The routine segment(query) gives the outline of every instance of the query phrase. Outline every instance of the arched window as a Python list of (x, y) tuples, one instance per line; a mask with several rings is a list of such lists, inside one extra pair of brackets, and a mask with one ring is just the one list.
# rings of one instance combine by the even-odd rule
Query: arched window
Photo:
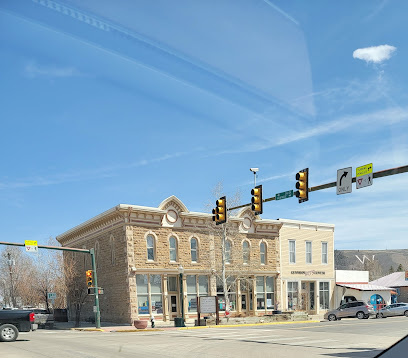
[(226, 240), (225, 245), (225, 262), (227, 263), (231, 263), (231, 242), (230, 240)]
[(195, 238), (191, 238), (190, 244), (191, 252), (191, 261), (193, 262), (197, 262), (198, 260), (198, 240)]
[(172, 236), (169, 240), (169, 245), (170, 261), (172, 262), (176, 262), (177, 260), (177, 242), (176, 238)]
[(111, 257), (111, 264), (114, 265), (115, 265), (115, 240), (113, 235), (111, 235), (110, 240)]
[(262, 265), (265, 265), (266, 261), (266, 246), (265, 242), (261, 242), (260, 245), (260, 260)]
[(249, 243), (248, 241), (244, 241), (242, 245), (243, 247), (243, 262), (244, 264), (248, 264), (249, 263), (250, 251)]
[(153, 235), (148, 235), (146, 239), (147, 249), (147, 260), (150, 261), (154, 261), (155, 259), (155, 239)]

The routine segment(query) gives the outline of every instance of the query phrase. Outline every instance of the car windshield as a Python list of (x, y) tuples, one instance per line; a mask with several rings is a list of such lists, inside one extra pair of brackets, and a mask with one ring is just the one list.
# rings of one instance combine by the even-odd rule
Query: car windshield
[[(383, 308), (408, 298), (405, 284), (408, 277), (407, 219), (408, 215), (408, 1), (200, 0), (1, 0), (0, 4), (1, 132), (0, 214), (3, 222), (0, 249), (0, 305), (7, 307), (39, 307), (33, 312), (58, 318), (62, 309), (68, 321), (100, 328), (101, 321), (134, 326), (136, 321), (151, 325), (151, 318), (164, 325), (200, 324), (199, 316), (223, 324), (266, 323), (274, 321), (321, 321), (330, 311), (338, 328), (348, 318), (364, 325), (389, 324), (390, 320), (374, 320)], [(387, 340), (373, 339), (363, 347), (372, 352), (380, 351), (402, 336), (397, 324)], [(217, 312), (200, 315), (200, 297), (216, 297)], [(369, 332), (389, 331), (383, 326), (370, 326)], [(354, 313), (352, 318), (339, 316), (347, 308)], [(226, 338), (227, 347), (239, 348)], [(322, 337), (300, 338), (314, 342)]]

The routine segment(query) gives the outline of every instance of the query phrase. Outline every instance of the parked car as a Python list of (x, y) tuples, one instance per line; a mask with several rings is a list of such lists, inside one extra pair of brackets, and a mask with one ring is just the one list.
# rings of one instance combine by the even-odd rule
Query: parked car
[(334, 310), (328, 311), (324, 316), (324, 318), (330, 321), (340, 320), (340, 319), (348, 317), (356, 317), (359, 319), (366, 319), (370, 316), (375, 316), (375, 312), (372, 305), (370, 305), (363, 301), (353, 301), (346, 303), (342, 304), (341, 306)]
[(27, 332), (37, 329), (37, 324), (34, 323), (35, 315), (31, 310), (17, 310), (11, 309), (9, 310), (0, 310), (0, 341), (5, 342), (11, 342), (16, 340), (18, 336), (19, 332)]
[(382, 318), (394, 316), (399, 316), (404, 315), (408, 318), (408, 304), (406, 303), (394, 303), (383, 308), (377, 313), (377, 317)]

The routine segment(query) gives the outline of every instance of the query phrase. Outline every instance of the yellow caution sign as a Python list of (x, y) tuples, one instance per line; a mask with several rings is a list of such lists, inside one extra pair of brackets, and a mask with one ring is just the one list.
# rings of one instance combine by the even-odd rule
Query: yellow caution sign
[(373, 164), (371, 163), (363, 166), (361, 166), (356, 168), (356, 177), (359, 177), (364, 175), (369, 174), (373, 172)]
[(25, 246), (38, 246), (37, 241), (29, 240), (25, 240)]

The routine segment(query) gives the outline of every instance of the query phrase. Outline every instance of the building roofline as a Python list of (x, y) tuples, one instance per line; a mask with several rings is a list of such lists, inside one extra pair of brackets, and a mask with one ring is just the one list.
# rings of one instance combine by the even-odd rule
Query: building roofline
[(315, 222), (299, 220), (286, 219), (282, 218), (278, 218), (277, 221), (282, 223), (285, 224), (291, 224), (308, 225), (312, 225), (329, 227), (335, 228), (335, 224), (324, 223), (320, 222)]

